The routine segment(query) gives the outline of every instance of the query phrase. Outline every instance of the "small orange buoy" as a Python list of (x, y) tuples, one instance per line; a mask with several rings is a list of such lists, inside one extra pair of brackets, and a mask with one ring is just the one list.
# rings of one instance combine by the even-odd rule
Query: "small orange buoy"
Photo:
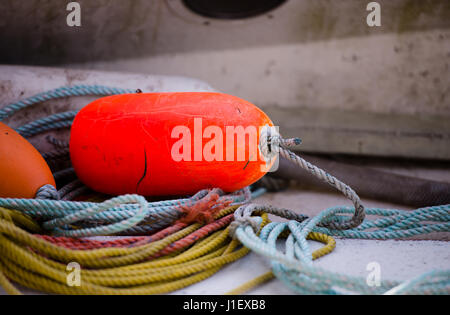
[(53, 176), (47, 164), (41, 155), (28, 141), (15, 131), (5, 124), (0, 122), (0, 174), (1, 178), (0, 185), (0, 198), (34, 198), (38, 189), (44, 185), (49, 184), (56, 187)]
[(137, 193), (144, 195), (170, 195), (191, 194), (206, 188), (218, 187), (228, 192), (238, 190), (255, 182), (266, 173), (267, 165), (258, 147), (261, 127), (273, 125), (267, 115), (254, 105), (240, 98), (221, 93), (199, 92), (179, 92), (177, 93), (142, 93), (117, 95), (101, 98), (84, 107), (76, 116), (71, 129), (70, 148), (71, 161), (80, 180), (96, 191), (111, 194)]

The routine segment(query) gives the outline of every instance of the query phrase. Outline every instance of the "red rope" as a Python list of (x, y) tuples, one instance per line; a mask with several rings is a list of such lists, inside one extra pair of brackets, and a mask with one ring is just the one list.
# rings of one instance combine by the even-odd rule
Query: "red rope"
[[(75, 250), (88, 250), (111, 247), (133, 247), (142, 245), (160, 240), (182, 229), (188, 225), (188, 223), (178, 222), (173, 225), (162, 230), (152, 235), (146, 236), (139, 236), (123, 237), (112, 240), (98, 240), (81, 238), (59, 237), (36, 234), (37, 237), (48, 241), (56, 245)], [(167, 246), (151, 258), (159, 257), (185, 248), (191, 245), (195, 242), (211, 233), (220, 229), (229, 224), (233, 219), (233, 214), (230, 214), (204, 226), (183, 238)]]

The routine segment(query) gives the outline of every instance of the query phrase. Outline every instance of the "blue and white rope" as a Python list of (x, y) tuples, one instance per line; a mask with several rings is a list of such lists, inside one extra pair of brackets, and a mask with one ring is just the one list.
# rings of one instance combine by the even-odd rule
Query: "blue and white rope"
[[(125, 195), (114, 198), (101, 203), (90, 202), (55, 200), (15, 198), (0, 198), (0, 207), (16, 210), (21, 212), (42, 223), (43, 227), (55, 234), (66, 236), (85, 236), (121, 234), (131, 234), (137, 231), (147, 233), (167, 226), (180, 218), (184, 214), (179, 206), (196, 203), (208, 194), (208, 190), (203, 190), (188, 198), (143, 203), (142, 196), (136, 195)], [(229, 194), (221, 197), (231, 199), (234, 203), (241, 204), (246, 201), (245, 194)], [(252, 193), (252, 199), (260, 195), (266, 191), (261, 188)], [(80, 229), (71, 229), (67, 224), (79, 221)], [(141, 222), (146, 224), (140, 226)]]
[(0, 121), (1, 121), (9, 117), (18, 111), (29, 106), (49, 100), (73, 96), (100, 95), (111, 95), (128, 93), (132, 93), (135, 91), (128, 89), (123, 89), (117, 88), (98, 85), (76, 85), (78, 86), (66, 87), (61, 87), (48, 91), (37, 94), (26, 99), (6, 106), (0, 109)]
[[(309, 232), (316, 232), (349, 238), (378, 239), (395, 239), (433, 232), (450, 232), (450, 205), (438, 206), (418, 209), (413, 211), (395, 210), (372, 208), (365, 209), (368, 215), (375, 215), (384, 217), (371, 220), (367, 219), (357, 228), (346, 230), (330, 229), (322, 226), (330, 222), (340, 222), (343, 218), (339, 214), (348, 213), (354, 213), (354, 209), (349, 207), (337, 207), (326, 209), (313, 218), (307, 218), (286, 209), (279, 209), (272, 207), (267, 212), (290, 219), (296, 215), (298, 221), (292, 220), (285, 222), (271, 222), (263, 228), (258, 236), (255, 229), (261, 218), (251, 216), (254, 211), (265, 211), (264, 206), (249, 204), (240, 207), (236, 212), (232, 232), (247, 247), (270, 260), (274, 274), (285, 284), (297, 293), (306, 294), (336, 294), (345, 293), (380, 294), (450, 294), (450, 270), (434, 271), (405, 282), (383, 280), (379, 286), (369, 286), (364, 278), (344, 275), (325, 270), (312, 264), (312, 253), (306, 239)], [(277, 242), (281, 237), (281, 233), (287, 230), (290, 233), (285, 242), (285, 248), (284, 252), (279, 249)]]

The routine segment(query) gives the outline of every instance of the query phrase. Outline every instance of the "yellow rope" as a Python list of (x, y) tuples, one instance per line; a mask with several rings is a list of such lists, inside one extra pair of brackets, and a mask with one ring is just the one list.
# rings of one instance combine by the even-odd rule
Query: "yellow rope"
[[(334, 238), (325, 234), (318, 233), (312, 232), (308, 235), (308, 239), (318, 241), (326, 245), (317, 250), (312, 253), (313, 260), (332, 252), (336, 245)], [(260, 285), (269, 281), (275, 277), (272, 271), (263, 274), (249, 281), (230, 291), (225, 294), (227, 295), (239, 295), (244, 293)]]
[(228, 295), (239, 295), (243, 294), (248, 291), (269, 281), (275, 277), (272, 271), (269, 271), (249, 281), (230, 291), (225, 294)]
[[(161, 294), (180, 289), (209, 277), (218, 271), (221, 267), (246, 255), (250, 251), (235, 240), (231, 240), (228, 235), (228, 227), (217, 231), (199, 241), (194, 245), (174, 255), (170, 255), (149, 261), (147, 259), (172, 243), (197, 230), (202, 225), (193, 224), (163, 239), (144, 245), (128, 248), (107, 248), (88, 250), (70, 250), (34, 236), (16, 225), (37, 229), (32, 221), (25, 217), (0, 207), (0, 284), (10, 295), (20, 293), (8, 279), (32, 289), (61, 294)], [(80, 276), (81, 286), (68, 286), (66, 266), (70, 262), (76, 262), (81, 265)], [(220, 211), (218, 218), (233, 212), (236, 207), (231, 207)], [(267, 214), (263, 214), (262, 226), (268, 223)]]

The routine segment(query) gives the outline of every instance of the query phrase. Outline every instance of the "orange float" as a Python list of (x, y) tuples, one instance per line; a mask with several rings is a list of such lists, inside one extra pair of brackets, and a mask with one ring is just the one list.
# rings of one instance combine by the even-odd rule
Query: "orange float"
[(0, 174), (1, 178), (0, 183), (0, 198), (34, 198), (38, 189), (44, 185), (49, 184), (56, 187), (53, 176), (47, 164), (39, 152), (24, 138), (10, 127), (0, 122)]
[(137, 193), (144, 195), (172, 195), (191, 194), (206, 188), (218, 187), (228, 192), (238, 190), (255, 182), (265, 174), (266, 163), (258, 148), (261, 126), (274, 126), (268, 116), (254, 105), (240, 98), (221, 93), (199, 92), (179, 92), (177, 93), (143, 93), (116, 95), (98, 99), (83, 108), (76, 116), (71, 129), (70, 148), (71, 161), (80, 180), (96, 191), (111, 194)]

